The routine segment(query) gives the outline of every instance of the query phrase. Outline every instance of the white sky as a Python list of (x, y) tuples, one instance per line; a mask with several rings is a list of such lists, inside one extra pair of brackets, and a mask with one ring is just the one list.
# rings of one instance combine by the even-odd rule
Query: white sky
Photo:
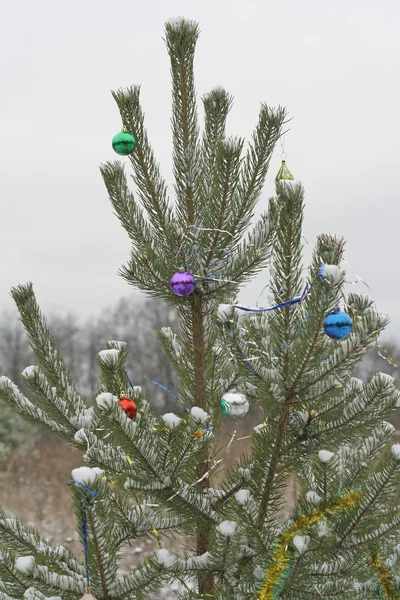
[[(319, 232), (341, 233), (347, 240), (347, 260), (370, 286), (379, 308), (392, 316), (391, 335), (396, 336), (400, 321), (397, 245), (399, 233), (398, 148), (400, 82), (400, 4), (394, 0), (301, 0), (270, 1), (252, 0), (147, 0), (70, 0), (66, 2), (20, 0), (3, 4), (0, 25), (0, 308), (12, 306), (8, 294), (12, 285), (32, 280), (43, 310), (66, 309), (88, 317), (131, 291), (116, 272), (129, 257), (128, 237), (113, 215), (98, 168), (101, 162), (115, 157), (110, 140), (120, 127), (119, 115), (109, 90), (140, 82), (149, 135), (167, 180), (171, 181), (170, 84), (168, 57), (162, 39), (164, 21), (172, 16), (184, 16), (198, 20), (202, 30), (196, 58), (197, 88), (200, 95), (219, 83), (236, 96), (228, 131), (248, 138), (256, 122), (260, 101), (286, 105), (294, 119), (286, 139), (287, 165), (306, 188), (305, 236), (312, 243)], [(267, 280), (267, 274), (247, 287), (240, 299), (253, 304)], [(281, 160), (279, 148), (273, 161), (264, 201), (273, 193), (273, 181)], [(368, 291), (359, 284), (355, 289)]]

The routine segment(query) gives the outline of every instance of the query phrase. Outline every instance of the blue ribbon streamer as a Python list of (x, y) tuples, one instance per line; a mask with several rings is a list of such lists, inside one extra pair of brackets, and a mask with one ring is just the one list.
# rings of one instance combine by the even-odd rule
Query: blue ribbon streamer
[[(80, 504), (81, 527), (85, 558), (86, 574), (86, 578), (87, 586), (89, 589), (90, 581), (89, 572), (88, 549), (87, 534), (86, 507), (86, 503), (81, 499), (79, 500)], [(98, 497), (99, 493), (91, 489), (87, 486), (81, 482), (73, 479), (66, 483), (69, 487), (73, 483), (81, 487), (93, 497)]]
[(148, 381), (156, 385), (162, 389), (166, 391), (171, 394), (173, 398), (179, 401), (179, 398), (168, 388), (162, 384), (154, 380), (148, 379), (150, 378), (145, 377)]
[(258, 298), (257, 299), (257, 303), (258, 305), (258, 300), (260, 299), (264, 292), (270, 285), (270, 283), (269, 283), (265, 285), (262, 290)]
[(129, 385), (133, 392), (134, 388), (134, 387), (128, 375), (126, 370), (124, 368), (123, 370), (124, 374), (127, 380)]
[[(304, 326), (309, 317), (310, 313), (309, 311), (299, 326), (294, 336), (295, 337), (298, 335)], [(284, 341), (280, 346), (276, 348), (273, 354), (276, 355), (276, 351), (277, 352), (282, 349), (282, 348), (288, 344), (288, 341)]]
[(83, 543), (84, 547), (85, 559), (86, 573), (86, 577), (87, 587), (89, 587), (90, 583), (89, 571), (88, 554), (87, 531), (86, 515), (85, 510), (85, 505), (83, 501), (79, 501), (81, 502), (80, 515), (81, 513), (81, 526)]
[[(197, 250), (190, 253), (186, 256), (185, 257), (185, 261), (184, 263), (180, 263), (179, 267), (182, 268), (182, 267), (185, 268), (190, 267), (192, 266), (192, 262), (187, 262), (187, 259), (196, 254), (200, 251), (198, 250)], [(177, 255), (178, 253), (178, 251), (177, 250), (173, 250), (174, 254)]]
[(310, 287), (307, 283), (301, 295), (290, 300), (271, 307), (259, 308), (253, 308), (240, 305), (236, 304), (231, 307), (247, 312), (258, 313), (263, 313), (275, 310), (293, 305), (302, 301), (305, 299)]
[(92, 490), (84, 484), (82, 482), (72, 479), (66, 484), (70, 486), (73, 483), (80, 486), (81, 487), (90, 494), (95, 497), (98, 497), (99, 495), (100, 494), (93, 490)]
[[(304, 326), (310, 315), (308, 311), (304, 318), (300, 324), (296, 332), (294, 338), (298, 335)], [(255, 375), (258, 375), (255, 371), (249, 363), (249, 362), (244, 359), (242, 359), (245, 366)], [(286, 345), (288, 344), (288, 341), (284, 341), (282, 344), (273, 351), (273, 356)], [(304, 299), (307, 292), (307, 285), (300, 298)], [(229, 330), (229, 334), (233, 337), (235, 337), (235, 334), (233, 330)], [(271, 310), (277, 307), (273, 307), (269, 310)], [(261, 309), (264, 310), (266, 309)]]
[(322, 279), (327, 279), (327, 277), (323, 274), (323, 270), (325, 266), (325, 264), (322, 264), (317, 272), (317, 275)]
[(228, 267), (228, 261), (230, 254), (225, 250), (223, 250), (224, 256), (222, 259), (213, 259), (210, 263), (209, 267), (216, 265), (217, 265), (217, 270), (219, 267), (218, 263), (223, 263), (221, 268), (219, 272), (204, 276), (205, 281), (206, 280), (210, 280), (217, 277), (218, 275), (224, 277), (225, 276), (225, 272)]

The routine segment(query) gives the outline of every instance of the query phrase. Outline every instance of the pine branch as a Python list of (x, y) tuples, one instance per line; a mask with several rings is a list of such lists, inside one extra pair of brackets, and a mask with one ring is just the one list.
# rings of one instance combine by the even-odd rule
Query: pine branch
[(6, 377), (2, 376), (0, 379), (0, 399), (6, 404), (15, 410), (16, 409), (20, 415), (31, 422), (42, 425), (45, 428), (70, 441), (72, 435), (75, 433), (75, 429), (69, 429), (65, 424), (65, 419), (60, 422), (56, 421), (48, 416), (45, 412), (35, 405), (21, 393), (17, 386)]
[(221, 233), (221, 230), (224, 226), (226, 212), (236, 188), (238, 181), (240, 162), (240, 155), (243, 145), (242, 141), (231, 140), (225, 143), (221, 141), (218, 147), (216, 166), (217, 177), (221, 180), (218, 186), (218, 193), (217, 195), (219, 208), (218, 213), (218, 218), (216, 223), (208, 224), (215, 229), (209, 253), (205, 263), (204, 271), (207, 271), (216, 250)]
[(204, 115), (205, 122), (202, 143), (202, 150), (203, 168), (202, 177), (207, 189), (211, 187), (213, 179), (215, 163), (218, 145), (225, 136), (226, 119), (232, 105), (233, 99), (224, 89), (219, 87), (214, 89), (203, 97)]
[[(303, 191), (300, 186), (293, 190), (287, 190), (278, 184), (277, 189), (280, 195), (280, 201), (282, 205), (279, 215), (276, 248), (277, 255), (274, 267), (276, 285), (279, 289), (284, 286), (286, 300), (291, 299), (294, 293), (298, 291), (299, 281), (300, 247), (300, 238), (303, 197)], [(258, 519), (260, 526), (266, 516), (283, 447), (290, 415), (290, 403), (294, 400), (296, 388), (292, 385), (287, 395), (276, 431), (276, 437), (269, 464), (269, 468), (262, 492)], [(282, 324), (279, 331), (284, 340), (290, 339), (292, 312), (291, 307), (285, 307), (282, 315), (277, 314), (277, 328), (280, 320)], [(285, 347), (282, 369), (283, 380), (288, 383), (290, 378), (289, 352), (287, 347)], [(279, 301), (275, 291), (274, 298)]]
[(305, 358), (291, 386), (289, 393), (291, 397), (294, 397), (296, 393), (296, 388), (301, 379), (301, 378), (304, 373), (309, 361), (312, 356), (316, 346), (320, 332), (325, 316), (323, 313), (318, 321), (318, 326), (316, 327), (314, 335), (312, 339), (312, 342), (308, 350)]
[(367, 545), (370, 546), (373, 541), (379, 540), (383, 538), (387, 538), (389, 533), (396, 531), (397, 532), (400, 528), (400, 515), (390, 525), (384, 526), (381, 529), (375, 536), (373, 531), (373, 533), (369, 533), (365, 538), (360, 541), (355, 542), (346, 544), (343, 544), (343, 549), (350, 550), (358, 547)]
[(175, 477), (178, 472), (179, 468), (190, 450), (196, 442), (195, 438), (191, 437), (188, 442), (186, 446), (183, 450), (178, 459), (171, 474), (171, 480)]
[[(9, 577), (9, 579), (16, 583), (19, 587), (19, 590), (14, 590), (13, 588), (13, 593), (17, 591), (22, 595), (26, 589), (26, 585), (15, 573), (7, 564), (7, 560), (11, 556), (7, 553), (3, 554), (1, 563), (0, 564), (0, 572), (5, 571)], [(2, 574), (2, 580), (4, 579), (4, 574)], [(6, 582), (2, 581), (2, 583), (4, 584)], [(14, 563), (14, 556), (13, 561)], [(14, 589), (14, 584), (13, 587)]]
[[(101, 172), (114, 210), (121, 223), (138, 250), (149, 247), (155, 252), (157, 247), (162, 247), (166, 248), (163, 243), (164, 239), (159, 236), (153, 226), (145, 217), (142, 210), (137, 204), (132, 193), (128, 188), (124, 167), (121, 163), (116, 161), (105, 163), (101, 168)], [(155, 244), (155, 236), (157, 239), (158, 245)]]
[(134, 153), (130, 157), (134, 173), (134, 181), (137, 186), (140, 200), (150, 218), (155, 231), (155, 235), (161, 240), (170, 234), (169, 227), (172, 220), (172, 211), (168, 200), (166, 183), (162, 177), (152, 149), (150, 145), (144, 123), (144, 115), (140, 103), (140, 86), (134, 86), (124, 91), (120, 90), (113, 92), (113, 96), (117, 103), (122, 117), (123, 123), (134, 136), (137, 143)]
[(281, 454), (281, 452), (284, 442), (286, 429), (289, 419), (289, 408), (285, 407), (277, 427), (275, 444), (272, 452), (267, 475), (263, 488), (259, 510), (259, 525), (261, 526), (265, 519), (267, 512), (270, 499), (272, 493), (273, 485)]
[(53, 338), (50, 333), (43, 315), (41, 312), (34, 293), (32, 283), (12, 288), (11, 295), (16, 304), (19, 311), (21, 320), (27, 333), (30, 344), (35, 353), (41, 368), (48, 382), (57, 389), (58, 394), (66, 400), (70, 405), (72, 411), (83, 412), (86, 407), (85, 403), (72, 384), (69, 375), (66, 365), (60, 353), (57, 349)]
[[(195, 374), (195, 404), (205, 411), (207, 411), (207, 391), (205, 371), (205, 355), (206, 349), (205, 344), (204, 331), (203, 300), (201, 295), (194, 293), (191, 298), (193, 337), (194, 366)], [(197, 526), (197, 531), (196, 536), (197, 540), (196, 545), (197, 554), (202, 555), (208, 550), (211, 528), (209, 525), (199, 522)], [(204, 449), (199, 459), (199, 464), (197, 476), (201, 481), (200, 485), (201, 489), (209, 487), (209, 477), (204, 477), (205, 474), (209, 472), (210, 464), (208, 449)], [(215, 586), (212, 578), (203, 580), (199, 578), (199, 593), (204, 594), (211, 594)]]
[(170, 57), (173, 93), (172, 120), (174, 176), (178, 210), (182, 220), (192, 226), (195, 221), (195, 202), (198, 202), (199, 184), (198, 179), (200, 171), (200, 160), (198, 146), (198, 131), (196, 97), (194, 82), (193, 64), (195, 47), (199, 34), (199, 28), (195, 22), (182, 19), (174, 23), (168, 22), (165, 27), (167, 49)]
[(237, 193), (235, 204), (232, 208), (232, 216), (228, 228), (232, 233), (235, 240), (239, 239), (243, 232), (247, 227), (252, 216), (254, 207), (261, 193), (264, 184), (273, 150), (282, 133), (282, 128), (285, 122), (286, 114), (284, 108), (272, 109), (262, 103), (257, 126), (252, 136), (252, 142), (247, 153), (243, 164), (241, 180)]
[(217, 286), (217, 290), (211, 290), (204, 293), (203, 296), (207, 296), (214, 295), (216, 291), (220, 292), (222, 290), (234, 286), (236, 290), (239, 283), (242, 283), (244, 279), (249, 277), (249, 272), (253, 271), (260, 267), (260, 263), (264, 262), (264, 258), (260, 258), (260, 256), (256, 256), (252, 261), (243, 262), (238, 271), (233, 274), (227, 273), (227, 281)]
[(392, 479), (394, 474), (397, 470), (399, 466), (396, 460), (392, 459), (392, 468), (388, 471), (386, 476), (379, 485), (374, 492), (372, 496), (370, 496), (368, 501), (364, 502), (358, 513), (356, 517), (351, 524), (346, 530), (337, 543), (335, 544), (334, 549), (336, 551), (341, 549), (345, 541), (348, 537), (356, 528), (360, 523), (365, 514), (370, 510), (372, 506), (378, 499), (380, 495)]
[(90, 524), (91, 532), (93, 541), (93, 545), (95, 550), (101, 583), (103, 595), (103, 600), (109, 600), (110, 596), (108, 590), (104, 569), (103, 562), (100, 550), (100, 547), (95, 527), (94, 522), (93, 516), (90, 507), (87, 507), (88, 520)]

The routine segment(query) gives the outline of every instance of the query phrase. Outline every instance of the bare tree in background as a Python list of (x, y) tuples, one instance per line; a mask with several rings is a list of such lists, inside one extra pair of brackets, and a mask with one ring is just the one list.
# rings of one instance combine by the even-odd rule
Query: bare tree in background
[[(54, 314), (49, 318), (51, 330), (67, 363), (73, 378), (78, 384), (80, 390), (88, 399), (95, 395), (98, 378), (98, 369), (96, 355), (109, 339), (122, 339), (128, 342), (130, 353), (129, 376), (134, 385), (151, 388), (152, 401), (160, 408), (173, 408), (175, 402), (172, 396), (147, 380), (154, 380), (173, 391), (177, 389), (177, 380), (166, 360), (157, 338), (157, 330), (165, 326), (178, 327), (177, 315), (172, 309), (154, 300), (144, 299), (140, 301), (128, 297), (120, 299), (115, 306), (103, 309), (99, 315), (89, 319), (83, 324), (76, 315), (70, 313), (66, 315)], [(21, 385), (20, 372), (33, 361), (33, 355), (16, 314), (5, 312), (0, 319), (0, 374), (5, 374)], [(395, 341), (390, 341), (381, 348), (372, 348), (358, 368), (356, 375), (363, 377), (371, 376), (375, 371), (382, 371), (398, 379), (398, 368), (391, 363), (400, 364), (400, 347)]]
[(30, 347), (27, 343), (25, 332), (16, 314), (8, 312), (4, 312), (0, 320), (0, 368), (1, 374), (6, 374), (10, 377), (19, 385), (21, 384), (20, 374), (22, 369), (30, 364), (33, 360), (33, 353)]
[[(159, 302), (145, 299), (141, 302), (130, 298), (121, 298), (114, 307), (104, 309), (97, 317), (93, 317), (83, 324), (75, 314), (53, 314), (49, 320), (51, 331), (66, 361), (74, 381), (78, 382), (79, 390), (89, 399), (95, 395), (98, 378), (98, 367), (95, 355), (105, 347), (106, 342), (111, 339), (122, 339), (128, 342), (130, 351), (129, 376), (133, 384), (147, 388), (151, 387), (152, 403), (159, 409), (174, 408), (175, 399), (160, 387), (148, 382), (155, 379), (163, 386), (173, 390), (177, 389), (176, 377), (169, 366), (157, 338), (157, 329), (164, 326), (171, 326), (177, 328), (177, 317), (174, 311)], [(23, 369), (34, 362), (33, 354), (27, 342), (25, 333), (15, 313), (3, 313), (0, 319), (0, 375), (7, 375), (24, 388), (20, 375)], [(23, 437), (27, 437), (28, 427), (15, 414), (2, 406), (2, 417), (0, 427), (0, 449), (12, 448), (21, 443)]]
[(86, 358), (83, 354), (82, 344), (79, 338), (83, 331), (78, 317), (71, 313), (65, 315), (53, 314), (49, 320), (49, 325), (53, 335), (68, 365), (72, 378), (76, 378), (80, 379), (82, 369), (81, 364)]
[[(33, 353), (26, 340), (26, 335), (22, 326), (15, 313), (4, 312), (0, 320), (0, 375), (8, 374), (19, 385), (23, 386), (20, 375), (23, 368), (32, 363), (33, 359)], [(13, 411), (1, 404), (0, 407), (1, 412), (0, 427), (0, 459), (23, 443), (34, 437), (36, 431), (36, 427), (29, 425), (24, 421)]]
[(400, 350), (398, 343), (392, 340), (386, 343), (382, 346), (375, 347), (371, 347), (365, 357), (357, 368), (356, 375), (361, 378), (366, 378), (372, 376), (377, 371), (385, 373), (397, 379), (399, 378)]
[[(154, 300), (137, 301), (130, 298), (121, 298), (114, 307), (106, 307), (100, 314), (82, 323), (76, 315), (70, 313), (66, 315), (54, 313), (49, 319), (50, 329), (68, 365), (72, 377), (78, 384), (80, 390), (88, 399), (95, 394), (98, 373), (96, 354), (105, 347), (106, 342), (111, 339), (122, 339), (127, 341), (130, 350), (129, 377), (135, 385), (145, 386), (147, 380), (143, 378), (143, 374), (149, 379), (154, 379), (170, 389), (176, 388), (177, 382), (165, 358), (157, 338), (157, 329), (166, 326), (178, 327), (176, 312)], [(0, 319), (0, 371), (21, 384), (20, 374), (23, 369), (34, 361), (32, 352), (26, 341), (25, 334), (15, 314), (4, 313)], [(161, 408), (171, 398), (159, 387), (152, 387), (152, 394)]]
[[(95, 355), (105, 347), (107, 340), (118, 339), (127, 341), (130, 352), (128, 374), (133, 384), (151, 390), (152, 405), (161, 410), (174, 410), (175, 404), (174, 398), (160, 386), (164, 386), (175, 392), (178, 384), (175, 374), (170, 367), (157, 338), (157, 330), (168, 325), (176, 330), (178, 326), (178, 317), (172, 309), (157, 301), (146, 299), (140, 301), (130, 298), (121, 298), (114, 307), (104, 308), (99, 315), (89, 319), (83, 324), (75, 314), (54, 314), (49, 319), (52, 332), (67, 363), (74, 381), (78, 382), (79, 390), (89, 399), (95, 396), (98, 377), (98, 366)], [(16, 314), (5, 312), (0, 319), (0, 375), (7, 375), (23, 387), (20, 376), (23, 369), (34, 361), (32, 352), (27, 342), (25, 334)], [(358, 368), (356, 375), (364, 378), (370, 376), (377, 371), (385, 372), (397, 379), (399, 370), (392, 362), (400, 364), (400, 347), (394, 340), (385, 344), (384, 348), (372, 348)], [(13, 413), (1, 406), (2, 416), (0, 423), (0, 451), (6, 447), (15, 448), (27, 434), (27, 426)], [(150, 381), (158, 382), (160, 387)], [(395, 424), (400, 429), (400, 423)]]
[[(91, 358), (104, 347), (106, 341), (113, 339), (121, 339), (127, 342), (130, 351), (129, 368), (129, 376), (133, 384), (145, 387), (152, 386), (152, 402), (156, 407), (163, 408), (173, 405), (174, 401), (172, 396), (155, 384), (149, 384), (148, 380), (153, 380), (170, 389), (177, 389), (177, 380), (164, 355), (157, 338), (157, 330), (164, 326), (178, 327), (177, 314), (172, 310), (159, 302), (147, 299), (138, 303), (134, 303), (128, 298), (122, 298), (113, 309), (105, 309), (96, 320), (89, 321), (85, 326), (85, 347), (84, 352), (86, 367), (82, 382), (94, 395), (98, 373), (96, 360)], [(143, 375), (149, 378), (143, 380)]]
[[(379, 371), (388, 374), (398, 381), (400, 373), (400, 347), (397, 341), (393, 340), (376, 347), (371, 347), (369, 351), (357, 368), (355, 375), (361, 379), (365, 379), (372, 376), (375, 372)], [(399, 430), (400, 428), (400, 421), (399, 417), (396, 413), (393, 417), (392, 421), (395, 427)]]

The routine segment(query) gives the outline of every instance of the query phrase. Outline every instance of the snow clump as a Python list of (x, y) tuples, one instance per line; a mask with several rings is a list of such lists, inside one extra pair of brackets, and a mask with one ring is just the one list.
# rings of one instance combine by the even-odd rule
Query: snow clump
[(25, 377), (29, 379), (29, 378), (33, 378), (38, 371), (38, 366), (36, 365), (32, 365), (27, 367), (22, 371), (21, 375)]
[(233, 317), (235, 308), (234, 305), (230, 304), (219, 304), (217, 308), (217, 312), (218, 318), (222, 321), (226, 321)]
[(240, 467), (238, 470), (238, 474), (242, 476), (244, 478), (242, 479), (249, 480), (251, 477), (251, 473), (250, 468), (246, 467), (247, 468)]
[[(60, 596), (54, 596), (48, 597), (43, 594), (34, 587), (29, 587), (24, 593), (23, 598), (26, 600), (62, 600)], [(87, 594), (85, 594), (82, 598), (82, 600), (87, 600)], [(93, 600), (93, 596), (91, 594), (90, 596), (91, 600)]]
[(205, 552), (204, 554), (191, 556), (187, 559), (186, 563), (186, 567), (189, 569), (196, 568), (206, 568), (209, 562), (211, 557), (209, 552)]
[(300, 554), (304, 553), (308, 546), (310, 542), (310, 536), (307, 535), (303, 536), (299, 535), (295, 535), (293, 539), (293, 543), (296, 548)]
[(326, 520), (322, 520), (318, 523), (317, 528), (317, 532), (319, 537), (321, 538), (329, 536), (331, 533), (331, 529), (328, 524)]
[(157, 562), (167, 568), (168, 568), (172, 567), (175, 561), (175, 557), (166, 549), (158, 549), (155, 553), (156, 558)]
[(306, 500), (311, 503), (313, 504), (317, 504), (321, 501), (321, 497), (318, 494), (318, 493), (312, 490), (306, 493)]
[(108, 360), (115, 363), (118, 361), (120, 351), (118, 349), (112, 348), (114, 349), (106, 349), (99, 352), (98, 355), (101, 361), (106, 361)]
[(202, 422), (202, 423), (206, 422), (209, 418), (209, 415), (202, 408), (195, 406), (190, 411), (192, 416), (198, 421)]
[(84, 466), (72, 470), (72, 476), (75, 482), (87, 484), (92, 484), (95, 480), (97, 476), (101, 476), (105, 473), (103, 470), (97, 467), (92, 468)]
[(182, 419), (173, 413), (167, 413), (163, 415), (162, 414), (162, 418), (168, 428), (173, 429), (177, 427), (178, 427), (182, 420)]
[(22, 572), (26, 572), (30, 570), (34, 567), (35, 563), (35, 559), (34, 556), (30, 555), (28, 556), (23, 556), (16, 559), (15, 565), (18, 570)]
[(117, 349), (118, 350), (125, 349), (127, 346), (127, 342), (124, 341), (110, 340), (106, 343), (113, 349)]
[(268, 425), (264, 422), (255, 426), (253, 429), (254, 432), (258, 433)]
[(335, 265), (323, 264), (320, 270), (320, 273), (323, 278), (327, 278), (331, 279), (334, 283), (336, 283), (340, 281), (344, 274), (344, 269), (339, 266)]
[(236, 501), (240, 504), (245, 504), (249, 501), (250, 497), (250, 491), (247, 489), (242, 489), (235, 493), (235, 497)]
[(397, 444), (393, 444), (391, 449), (392, 453), (397, 460), (400, 460), (400, 445), (398, 442)]
[(233, 536), (235, 534), (237, 527), (237, 523), (233, 521), (229, 520), (224, 520), (226, 521), (222, 521), (217, 527), (216, 530), (224, 536), (229, 537)]
[(334, 453), (326, 450), (320, 450), (318, 453), (319, 460), (324, 463), (325, 463), (329, 462), (334, 455)]
[(103, 392), (96, 397), (96, 401), (97, 405), (101, 408), (108, 409), (110, 409), (111, 405), (118, 402), (118, 398), (112, 394), (108, 392)]

